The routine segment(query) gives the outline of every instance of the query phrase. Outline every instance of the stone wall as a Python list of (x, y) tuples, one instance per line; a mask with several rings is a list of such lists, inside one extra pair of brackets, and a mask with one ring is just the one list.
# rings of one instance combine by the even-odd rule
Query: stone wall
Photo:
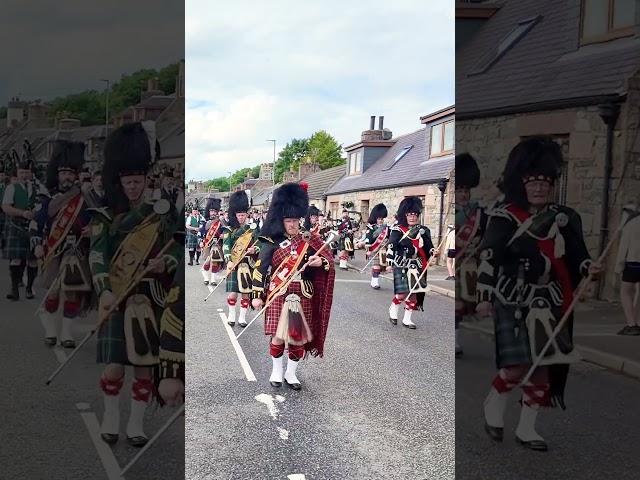
[[(437, 185), (433, 184), (408, 186), (396, 188), (347, 193), (339, 195), (329, 195), (326, 201), (326, 211), (331, 213), (331, 217), (335, 218), (336, 213), (340, 217), (343, 202), (353, 202), (354, 207), (349, 210), (361, 211), (362, 201), (368, 201), (369, 210), (379, 203), (384, 203), (389, 213), (389, 217), (391, 221), (404, 197), (415, 195), (421, 197), (425, 208), (422, 221), (430, 229), (433, 242), (437, 245), (438, 241), (440, 209), (440, 191)], [(455, 189), (453, 176), (445, 192), (444, 202), (443, 237), (447, 235), (447, 224), (454, 224), (454, 193)], [(366, 223), (366, 216), (362, 221)]]
[[(479, 163), (481, 171), (481, 186), (472, 193), (474, 198), (490, 203), (499, 196), (497, 184), (511, 149), (524, 137), (535, 135), (551, 135), (562, 145), (566, 164), (564, 175), (556, 187), (556, 195), (559, 201), (575, 209), (581, 214), (586, 244), (592, 256), (597, 258), (601, 227), (601, 211), (604, 189), (604, 172), (606, 149), (606, 125), (600, 117), (597, 106), (467, 120), (457, 120), (456, 125), (456, 151), (471, 153)], [(640, 80), (632, 79), (629, 83), (628, 100), (623, 104), (614, 132), (613, 157), (613, 169), (610, 182), (610, 202), (609, 231), (613, 233), (619, 224), (622, 205), (640, 197), (640, 139), (638, 135), (640, 116)], [(602, 298), (613, 299), (618, 297), (619, 279), (614, 272), (614, 261), (617, 247), (616, 243), (606, 262), (606, 274), (600, 290)]]

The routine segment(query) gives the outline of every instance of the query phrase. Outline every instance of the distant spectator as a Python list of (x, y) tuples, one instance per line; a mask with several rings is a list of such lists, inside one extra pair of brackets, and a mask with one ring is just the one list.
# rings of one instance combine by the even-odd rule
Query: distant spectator
[(638, 239), (640, 236), (640, 216), (630, 219), (623, 230), (616, 263), (616, 272), (622, 274), (621, 291), (621, 300), (627, 324), (617, 333), (620, 335), (630, 335), (635, 336), (640, 335), (640, 327), (638, 324), (638, 303), (634, 301), (638, 291), (638, 287), (640, 283), (640, 243)]
[(447, 254), (446, 264), (449, 276), (445, 280), (455, 280), (455, 265), (456, 247), (455, 243), (456, 239), (455, 227), (453, 225), (449, 225), (446, 239), (446, 243), (445, 247)]

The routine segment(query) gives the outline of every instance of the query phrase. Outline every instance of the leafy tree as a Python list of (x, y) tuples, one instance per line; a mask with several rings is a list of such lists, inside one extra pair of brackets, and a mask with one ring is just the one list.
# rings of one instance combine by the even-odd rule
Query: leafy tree
[(292, 168), (297, 169), (301, 160), (308, 155), (309, 149), (309, 139), (292, 139), (279, 153), (274, 172), (275, 182), (277, 183), (281, 182), (284, 173)]
[(342, 147), (330, 134), (323, 130), (320, 130), (312, 135), (308, 142), (308, 153), (307, 158), (313, 162), (319, 164), (322, 170), (344, 164), (345, 160), (341, 155)]

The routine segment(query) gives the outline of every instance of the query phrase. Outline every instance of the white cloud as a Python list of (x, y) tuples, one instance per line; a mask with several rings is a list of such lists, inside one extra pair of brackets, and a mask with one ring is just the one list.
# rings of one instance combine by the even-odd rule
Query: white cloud
[(203, 179), (225, 174), (230, 167), (252, 166), (272, 158), (271, 146), (265, 139), (277, 138), (279, 148), (292, 139), (310, 135), (320, 129), (325, 129), (345, 145), (358, 141), (360, 132), (367, 128), (370, 114), (385, 115), (385, 125), (399, 135), (420, 129), (419, 116), (454, 102), (454, 7), (450, 0), (342, 2), (335, 0), (311, 3), (288, 0), (273, 2), (236, 2), (213, 8), (205, 0), (190, 0), (186, 9), (187, 107), (187, 177)]

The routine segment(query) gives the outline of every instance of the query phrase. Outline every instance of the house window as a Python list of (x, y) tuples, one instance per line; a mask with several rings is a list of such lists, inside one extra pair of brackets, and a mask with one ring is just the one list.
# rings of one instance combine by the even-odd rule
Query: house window
[(634, 30), (636, 9), (636, 0), (582, 0), (582, 9), (581, 39), (583, 44), (602, 42), (626, 36), (630, 36), (634, 34)]
[(348, 161), (349, 169), (348, 174), (353, 175), (362, 173), (362, 150), (350, 153), (348, 157)]
[(438, 124), (431, 126), (431, 156), (437, 156), (452, 153), (454, 149), (455, 139), (455, 129), (454, 120), (447, 122)]
[(338, 217), (339, 219), (338, 215), (339, 203), (337, 202), (330, 202), (330, 209), (331, 219), (335, 221)]
[(365, 221), (368, 219), (370, 211), (369, 208), (369, 200), (362, 200), (361, 203), (360, 210), (362, 217), (363, 221)]
[(410, 145), (405, 147), (397, 154), (389, 165), (383, 169), (384, 171), (389, 170), (409, 152), (413, 146), (414, 145)]

